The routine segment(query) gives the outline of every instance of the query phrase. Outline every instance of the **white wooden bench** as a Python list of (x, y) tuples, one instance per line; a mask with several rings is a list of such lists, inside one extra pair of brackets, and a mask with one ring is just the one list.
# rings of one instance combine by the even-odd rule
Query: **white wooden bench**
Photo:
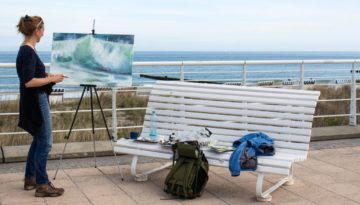
[[(144, 126), (141, 136), (148, 136), (150, 123), (150, 109), (156, 109), (158, 134), (167, 136), (177, 130), (198, 130), (204, 127), (208, 128), (214, 133), (211, 137), (223, 144), (229, 145), (246, 134), (254, 132), (264, 132), (274, 139), (276, 150), (276, 155), (269, 157), (258, 157), (256, 193), (258, 200), (271, 201), (271, 193), (285, 183), (290, 186), (293, 182), (293, 162), (306, 160), (308, 154), (314, 110), (320, 93), (316, 91), (274, 88), (252, 87), (225, 85), (205, 84), (174, 81), (157, 81), (151, 91), (145, 117)], [(147, 180), (147, 175), (170, 166), (171, 162), (161, 167), (138, 174), (136, 172), (136, 167), (138, 156), (143, 156), (167, 159), (171, 160), (172, 152), (169, 148), (156, 144), (141, 143), (126, 139), (117, 140), (114, 148), (115, 152), (134, 155), (131, 167), (131, 172), (137, 180)], [(205, 150), (206, 157), (211, 165), (227, 167), (231, 152), (219, 153)], [(264, 176), (267, 173), (282, 175), (282, 179), (266, 191), (262, 191)]]

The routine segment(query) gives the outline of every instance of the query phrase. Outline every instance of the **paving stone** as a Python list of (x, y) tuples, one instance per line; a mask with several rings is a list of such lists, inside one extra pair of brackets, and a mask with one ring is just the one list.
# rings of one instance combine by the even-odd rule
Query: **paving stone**
[(310, 183), (315, 183), (321, 185), (325, 185), (334, 183), (337, 181), (334, 178), (328, 175), (322, 174), (316, 174), (312, 175), (302, 176), (301, 178), (306, 181)]
[(345, 198), (346, 196), (346, 198), (359, 203), (360, 205), (360, 193), (356, 193), (358, 194), (353, 194), (344, 196)]
[[(63, 169), (59, 169), (56, 176), (55, 180), (62, 179), (69, 179), (69, 178), (67, 174)], [(56, 170), (51, 170), (47, 172), (48, 174), (49, 179), (52, 180), (53, 180), (53, 179), (55, 176)]]
[[(12, 182), (23, 181), (24, 179), (24, 174), (18, 173), (7, 173), (3, 174), (0, 174), (0, 184), (6, 183), (8, 182)], [(0, 166), (2, 166), (1, 163)]]
[[(169, 169), (152, 174), (147, 182), (136, 182), (131, 175), (129, 164), (121, 165), (125, 181), (121, 181), (118, 167), (113, 165), (113, 158), (105, 158), (109, 162), (102, 162), (103, 166), (94, 169), (92, 159), (86, 159), (85, 166), (79, 159), (70, 166), (78, 168), (59, 170), (57, 177), (53, 182), (56, 186), (66, 188), (63, 196), (51, 198), (40, 198), (34, 197), (34, 191), (23, 191), (24, 163), (0, 164), (0, 204), (105, 204), (142, 204), (146, 205), (157, 204), (204, 204), (208, 205), (215, 204), (284, 204), (288, 205), (337, 204), (360, 204), (360, 139), (353, 143), (349, 141), (318, 143), (312, 147), (307, 161), (295, 164), (295, 184), (291, 186), (284, 186), (272, 193), (273, 201), (265, 203), (257, 201), (255, 196), (256, 178), (256, 173), (242, 172), (239, 177), (231, 177), (227, 168), (217, 167), (210, 167), (209, 180), (202, 197), (190, 200), (175, 199), (163, 191), (163, 184)], [(141, 163), (137, 166), (140, 172), (160, 166), (165, 162), (148, 160), (152, 163)], [(279, 179), (280, 175), (266, 175), (264, 183), (264, 189), (270, 187)], [(56, 170), (49, 170), (49, 177), (53, 176)], [(15, 170), (18, 172), (9, 173)]]
[(348, 171), (344, 172), (337, 172), (333, 173), (329, 172), (327, 175), (331, 176), (336, 182), (350, 182), (348, 183), (356, 182), (360, 182), (360, 173)]
[(360, 187), (357, 185), (352, 184), (348, 183), (338, 183), (334, 184), (330, 184), (326, 185), (326, 189), (330, 190), (338, 194), (345, 196), (345, 195), (358, 194), (360, 193)]
[[(280, 188), (272, 193), (271, 192), (272, 198), (272, 203), (277, 204), (286, 204), (295, 203), (299, 201), (305, 201), (303, 197), (296, 195), (296, 194), (289, 191), (285, 189), (281, 188)], [(309, 200), (308, 202), (310, 202)]]
[(121, 204), (132, 205), (136, 205), (137, 203), (132, 199), (128, 196), (124, 194), (119, 194), (117, 195), (106, 195), (102, 196), (90, 197), (92, 204), (97, 205), (105, 205), (103, 204), (110, 205), (117, 205)]
[(298, 188), (299, 187), (304, 187), (309, 186), (310, 182), (307, 181), (303, 178), (297, 177), (295, 176), (294, 180), (294, 184), (289, 186), (282, 186), (282, 188), (289, 190)]
[(45, 202), (43, 198), (38, 198), (34, 196), (35, 192), (36, 191), (26, 191), (22, 189), (22, 187), (15, 190), (14, 189), (8, 190), (10, 191), (0, 193), (0, 204), (19, 204), (36, 203), (40, 203), (40, 204)]
[(319, 205), (343, 205), (341, 204), (348, 205), (358, 205), (360, 204), (355, 201), (350, 200), (344, 197), (338, 196), (330, 196), (328, 197), (316, 198), (314, 202)]
[(315, 201), (313, 200), (319, 198), (330, 197), (334, 195), (334, 193), (333, 192), (326, 189), (317, 185), (311, 184), (307, 185), (309, 186), (297, 187), (291, 188), (291, 192), (294, 193), (299, 196), (310, 201)]
[[(212, 172), (225, 179), (231, 182), (236, 183), (242, 183), (247, 182), (251, 183), (256, 183), (257, 174), (249, 172), (245, 172), (245, 171), (240, 173), (240, 176), (232, 177), (228, 169), (224, 169), (226, 170), (225, 172), (223, 171), (218, 172), (216, 171), (212, 171)], [(221, 168), (223, 169), (225, 168)]]
[(307, 200), (301, 199), (303, 200), (288, 202), (278, 202), (274, 204), (281, 205), (316, 205), (315, 203)]
[(5, 193), (11, 191), (23, 191), (24, 182), (23, 180), (19, 180), (17, 181), (13, 181), (7, 182), (0, 184), (0, 193)]
[(242, 204), (253, 203), (257, 203), (254, 193), (247, 190), (247, 189), (240, 186), (234, 183), (227, 181), (220, 177), (215, 174), (210, 174), (209, 177), (210, 179), (207, 185), (206, 190), (211, 194), (219, 198), (223, 201), (227, 203), (234, 204)]
[(137, 202), (137, 203), (142, 204), (149, 203), (149, 204), (157, 202), (160, 199), (168, 199), (169, 197), (164, 191), (150, 181), (142, 182), (130, 181), (126, 181), (126, 182), (119, 184), (118, 184), (124, 192)]
[(124, 192), (120, 189), (117, 186), (104, 176), (87, 176), (83, 177), (79, 177), (73, 178), (73, 182), (76, 183), (77, 187), (79, 187), (82, 193), (83, 193), (89, 197), (91, 196), (95, 196), (112, 195), (123, 194)]
[(216, 197), (215, 199), (213, 195), (210, 199), (210, 197), (206, 197), (202, 196), (193, 200), (187, 200), (183, 202), (182, 203), (182, 204), (187, 205), (227, 205), (227, 203), (217, 198)]
[(81, 176), (79, 177), (84, 176), (90, 176), (88, 175), (95, 176), (99, 176), (103, 174), (96, 168), (79, 168), (77, 169), (65, 169), (64, 172), (68, 175), (72, 177)]
[(74, 186), (75, 187), (71, 187), (65, 188), (65, 191), (63, 195), (59, 197), (55, 197), (45, 198), (47, 201), (48, 202), (52, 202), (48, 204), (50, 204), (54, 202), (59, 201), (59, 199), (61, 199), (60, 201), (77, 202), (87, 202), (88, 200), (86, 196), (76, 187)]
[(319, 166), (323, 166), (321, 165), (326, 166), (327, 164), (328, 163), (321, 161), (323, 160), (319, 160), (315, 158), (308, 158), (306, 161), (300, 162), (301, 165), (305, 167), (310, 167)]
[[(119, 170), (118, 166), (106, 166), (102, 167), (97, 168), (107, 175), (111, 175), (120, 174), (120, 170)], [(129, 166), (120, 166), (121, 171), (124, 172), (130, 168)]]
[(316, 170), (322, 173), (342, 173), (346, 171), (346, 170), (340, 167), (329, 164), (325, 164), (327, 165), (313, 166), (312, 165), (311, 169)]
[(294, 171), (295, 178), (297, 176), (307, 176), (316, 174), (320, 174), (320, 172), (316, 170), (315, 170), (310, 167), (305, 166), (301, 163), (304, 163), (303, 162), (295, 164)]

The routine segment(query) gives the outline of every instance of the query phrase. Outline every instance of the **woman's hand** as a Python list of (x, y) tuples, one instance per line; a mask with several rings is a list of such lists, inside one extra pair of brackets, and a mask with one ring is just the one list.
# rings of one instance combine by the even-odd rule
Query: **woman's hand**
[(51, 77), (55, 75), (51, 73), (46, 73), (47, 77)]
[(54, 83), (58, 83), (63, 81), (63, 80), (66, 76), (62, 74), (55, 74), (57, 75), (52, 74), (48, 74), (48, 78), (50, 79), (50, 82)]
[(29, 81), (26, 84), (25, 82), (25, 87), (29, 88), (32, 87), (38, 87), (51, 83), (57, 83), (62, 82), (64, 78), (66, 78), (68, 77), (62, 74), (48, 74), (48, 77), (46, 78), (33, 78)]

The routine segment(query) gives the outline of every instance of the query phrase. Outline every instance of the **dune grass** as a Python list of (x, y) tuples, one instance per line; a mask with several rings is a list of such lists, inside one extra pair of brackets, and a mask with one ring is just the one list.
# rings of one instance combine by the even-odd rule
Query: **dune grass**
[[(74, 113), (66, 113), (56, 114), (52, 114), (53, 130), (64, 130), (67, 132), (58, 133), (54, 133), (53, 137), (54, 143), (65, 142), (64, 138), (67, 134), (74, 116)], [(141, 96), (137, 96), (135, 92), (117, 92), (117, 108), (147, 107), (147, 97)], [(127, 126), (142, 125), (145, 112), (145, 110), (130, 110), (128, 111), (117, 111), (117, 117), (118, 121), (116, 126)], [(16, 135), (4, 135), (0, 136), (0, 146), (29, 144), (32, 140), (32, 137), (28, 134), (20, 134)], [(1, 116), (0, 121), (0, 133), (11, 132), (23, 132), (23, 130), (17, 126), (18, 119), (18, 115), (14, 115), (10, 116)], [(76, 110), (79, 99), (66, 99), (63, 103), (51, 104), (51, 111), (63, 111)], [(90, 112), (83, 113), (79, 112), (76, 118), (73, 129), (92, 128)], [(92, 131), (82, 131), (80, 132), (72, 132), (69, 138), (69, 142), (76, 141), (92, 141)], [(18, 113), (18, 101), (2, 101), (0, 104), (0, 108), (1, 112), (12, 113)], [(112, 103), (112, 99), (111, 92), (99, 94), (101, 105), (103, 109), (111, 109)], [(101, 113), (102, 112), (94, 112), (94, 127), (105, 127)], [(105, 130), (95, 131), (95, 140), (107, 140), (108, 136)], [(90, 97), (84, 97), (79, 110), (90, 110)], [(134, 131), (140, 132), (141, 129), (131, 129), (127, 130), (118, 130), (118, 137), (129, 137), (129, 132)], [(111, 111), (106, 111), (104, 113), (110, 133), (111, 135)], [(95, 99), (93, 99), (94, 110), (99, 109)]]
[[(346, 99), (350, 98), (351, 89), (350, 85), (346, 85), (340, 86), (339, 85), (333, 86), (322, 86), (316, 85), (308, 88), (308, 89), (321, 91), (320, 99)], [(315, 115), (332, 115), (345, 114), (349, 114), (350, 110), (350, 101), (336, 101), (334, 102), (318, 102), (315, 112)], [(349, 125), (349, 116), (343, 117), (319, 118), (315, 118), (313, 122), (313, 127), (339, 126), (344, 125)], [(360, 113), (360, 106), (357, 102), (357, 113)], [(360, 90), (357, 88), (357, 96), (360, 96)], [(360, 117), (358, 117), (356, 121), (360, 121)]]
[[(347, 85), (341, 86), (315, 86), (308, 87), (308, 89), (321, 91), (320, 99), (335, 99), (350, 98), (351, 87)], [(117, 108), (123, 108), (146, 107), (148, 98), (143, 96), (137, 96), (135, 89), (133, 92), (125, 91), (117, 93)], [(349, 113), (350, 105), (350, 101), (340, 101), (338, 102), (318, 102), (315, 113), (315, 115), (326, 115), (345, 114)], [(118, 126), (127, 126), (142, 125), (144, 117), (145, 110), (131, 110), (127, 111), (117, 111)], [(63, 130), (68, 131), (75, 113), (63, 113), (61, 114), (52, 114), (53, 126), (53, 130)], [(33, 138), (28, 134), (22, 134), (20, 135), (4, 135), (0, 136), (0, 146), (17, 145), (29, 144)], [(24, 131), (17, 126), (18, 118), (17, 114), (10, 116), (1, 116), (0, 121), (0, 133), (11, 132), (20, 132)], [(333, 126), (348, 125), (349, 122), (348, 117), (334, 117), (330, 118), (314, 118), (313, 127)], [(91, 128), (91, 116), (88, 111), (87, 113), (78, 113), (73, 129)], [(66, 99), (63, 103), (51, 104), (52, 111), (75, 110), (79, 99)], [(0, 104), (0, 109), (2, 113), (18, 113), (18, 100), (14, 101), (2, 101)], [(92, 141), (92, 131), (83, 131), (81, 132), (72, 132), (68, 141)], [(100, 93), (100, 100), (103, 109), (110, 109), (112, 103), (111, 92)], [(103, 121), (100, 112), (94, 112), (94, 118), (95, 127), (104, 127)], [(129, 132), (134, 131), (141, 132), (141, 129), (118, 130), (118, 138), (123, 137), (129, 137)], [(107, 140), (108, 138), (106, 131), (95, 131), (95, 140)], [(64, 138), (68, 132), (63, 133), (54, 133), (54, 143), (65, 142)], [(90, 110), (90, 99), (85, 96), (80, 109)], [(111, 111), (104, 112), (107, 121), (107, 125), (111, 128)], [(99, 108), (94, 99), (94, 110)], [(360, 91), (357, 89), (357, 95), (360, 96)], [(360, 110), (359, 104), (356, 110)]]

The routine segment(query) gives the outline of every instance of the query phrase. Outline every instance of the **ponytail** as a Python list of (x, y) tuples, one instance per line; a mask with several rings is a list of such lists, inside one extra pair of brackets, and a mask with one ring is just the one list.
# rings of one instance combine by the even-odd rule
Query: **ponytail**
[(44, 23), (41, 17), (37, 16), (30, 16), (26, 15), (22, 17), (21, 17), (17, 25), (17, 29), (19, 33), (21, 33), (25, 36), (31, 36), (34, 32), (35, 30), (43, 27)]

